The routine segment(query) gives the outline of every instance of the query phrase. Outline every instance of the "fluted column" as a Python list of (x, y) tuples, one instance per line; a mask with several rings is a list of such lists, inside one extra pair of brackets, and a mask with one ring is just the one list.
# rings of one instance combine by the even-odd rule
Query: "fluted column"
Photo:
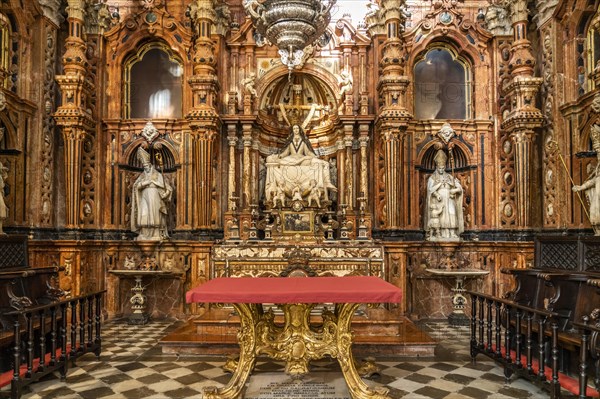
[(63, 130), (64, 145), (65, 165), (65, 187), (67, 195), (66, 198), (66, 210), (65, 215), (67, 228), (74, 228), (79, 226), (80, 221), (79, 212), (80, 212), (79, 193), (81, 184), (80, 180), (81, 172), (81, 162), (82, 142), (86, 135), (85, 131), (75, 127), (65, 127)]
[[(215, 45), (211, 37), (211, 31), (214, 25), (215, 13), (212, 0), (195, 0), (193, 9), (192, 22), (196, 35), (192, 51), (193, 70), (194, 74), (188, 81), (193, 94), (192, 108), (185, 118), (189, 121), (192, 134), (197, 137), (195, 141), (197, 157), (192, 167), (197, 180), (193, 186), (197, 191), (196, 216), (192, 228), (211, 228), (212, 214), (212, 192), (214, 180), (212, 169), (215, 155), (214, 143), (221, 128), (221, 121), (215, 104), (217, 93), (220, 88), (215, 68), (216, 64)], [(193, 200), (194, 195), (188, 195), (187, 200)]]
[(94, 88), (86, 77), (88, 63), (86, 55), (86, 45), (83, 39), (84, 3), (80, 0), (69, 0), (67, 9), (68, 15), (69, 35), (65, 41), (66, 50), (62, 59), (64, 74), (55, 76), (61, 90), (62, 101), (54, 116), (57, 124), (62, 130), (64, 140), (65, 158), (65, 202), (66, 210), (65, 227), (74, 228), (81, 226), (81, 181), (82, 159), (82, 146), (86, 136), (92, 134), (94, 123), (92, 116), (88, 110), (89, 106), (86, 102)]
[(231, 200), (233, 198), (236, 196), (236, 148), (238, 140), (236, 136), (236, 125), (231, 124), (227, 126), (228, 136), (227, 136), (229, 147), (229, 154), (228, 177), (228, 210), (233, 211), (234, 206)]
[(535, 132), (531, 130), (519, 130), (511, 134), (511, 138), (515, 145), (515, 174), (517, 183), (516, 188), (517, 210), (517, 222), (519, 226), (531, 226), (530, 208), (531, 204), (531, 189), (532, 174), (530, 159), (532, 152), (532, 147), (535, 136)]
[(248, 124), (243, 124), (242, 127), (243, 155), (243, 173), (242, 179), (243, 201), (243, 209), (248, 210), (252, 200), (251, 192), (252, 166), (251, 159), (252, 137), (252, 125)]
[(336, 142), (337, 155), (338, 183), (338, 204), (346, 204), (346, 191), (344, 186), (346, 178), (346, 155), (344, 143), (343, 139)]
[(542, 83), (542, 78), (534, 77), (534, 69), (536, 60), (532, 53), (531, 44), (527, 38), (527, 31), (528, 17), (526, 0), (518, 0), (512, 3), (512, 21), (514, 40), (511, 46), (511, 56), (509, 60), (509, 68), (512, 80), (505, 86), (507, 98), (512, 107), (501, 125), (502, 129), (507, 132), (515, 144), (514, 162), (515, 166), (515, 192), (517, 213), (516, 224), (518, 228), (531, 228), (532, 221), (531, 212), (533, 206), (531, 193), (533, 144), (536, 138), (536, 130), (542, 126), (544, 120), (541, 111), (535, 106), (537, 94)]
[(353, 125), (344, 125), (344, 145), (346, 154), (345, 159), (345, 187), (342, 188), (346, 191), (345, 202), (348, 206), (347, 210), (351, 210), (354, 209), (354, 172), (352, 151), (353, 139)]
[(196, 221), (197, 227), (204, 228), (210, 228), (212, 217), (211, 211), (213, 172), (212, 166), (214, 150), (214, 144), (217, 133), (211, 129), (208, 129), (199, 131), (197, 143), (198, 154), (197, 163), (197, 173), (199, 186), (198, 188), (197, 217)]
[[(387, 229), (401, 229), (403, 219), (402, 210), (403, 198), (406, 194), (407, 187), (403, 187), (401, 172), (404, 160), (404, 154), (402, 146), (402, 139), (413, 117), (407, 109), (407, 88), (410, 82), (409, 78), (404, 75), (405, 71), (404, 61), (406, 53), (405, 44), (401, 34), (403, 30), (404, 16), (401, 11), (404, 0), (388, 0), (382, 2), (382, 14), (384, 14), (386, 39), (383, 44), (380, 65), (382, 71), (377, 88), (381, 100), (379, 116), (376, 122), (376, 126), (384, 145), (384, 167), (385, 184), (383, 188), (385, 193), (385, 219), (383, 227)], [(380, 186), (384, 182), (379, 182)]]
[(369, 161), (368, 157), (369, 133), (369, 124), (359, 124), (359, 135), (358, 139), (360, 148), (360, 169), (359, 184), (357, 202), (358, 217), (357, 220), (357, 239), (362, 240), (371, 239), (372, 235), (372, 219), (369, 204), (369, 186), (368, 182), (369, 174)]
[(227, 209), (224, 215), (224, 235), (226, 239), (239, 239), (239, 225), (236, 216), (239, 210), (239, 196), (237, 184), (238, 184), (238, 165), (236, 152), (239, 139), (237, 136), (238, 127), (236, 122), (232, 122), (227, 125), (228, 154), (229, 158), (227, 179), (228, 183)]
[(401, 169), (397, 162), (402, 159), (401, 152), (401, 144), (399, 131), (387, 130), (382, 133), (385, 144), (385, 170), (386, 194), (386, 227), (392, 229), (396, 229), (400, 228), (402, 219), (401, 187), (402, 180), (399, 171)]
[(252, 194), (251, 201), (251, 205), (257, 205), (259, 201), (260, 196), (259, 189), (259, 161), (260, 157), (259, 150), (259, 145), (260, 143), (257, 136), (257, 132), (253, 130), (252, 145), (251, 151), (252, 173), (252, 183), (251, 188)]

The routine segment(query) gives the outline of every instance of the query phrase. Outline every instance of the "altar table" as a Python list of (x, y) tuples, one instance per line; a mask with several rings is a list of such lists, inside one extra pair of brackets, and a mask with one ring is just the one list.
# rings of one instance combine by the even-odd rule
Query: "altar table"
[[(380, 278), (372, 276), (349, 276), (345, 277), (279, 277), (257, 278), (216, 278), (194, 288), (186, 293), (186, 302), (191, 303), (204, 302), (232, 304), (239, 314), (241, 326), (238, 335), (240, 355), (231, 379), (227, 385), (221, 388), (211, 387), (205, 389), (204, 397), (208, 399), (240, 398), (246, 382), (254, 367), (257, 355), (266, 355), (274, 359), (286, 362), (285, 372), (296, 378), (308, 373), (308, 362), (328, 356), (338, 360), (350, 393), (354, 399), (390, 399), (387, 389), (381, 387), (371, 388), (358, 376), (351, 348), (352, 343), (351, 318), (361, 303), (398, 303), (401, 299), (401, 290)], [(321, 325), (310, 325), (311, 310), (318, 304), (334, 304), (333, 312), (324, 307)], [(284, 325), (275, 324), (273, 310), (263, 311), (263, 304), (277, 304), (284, 312)]]

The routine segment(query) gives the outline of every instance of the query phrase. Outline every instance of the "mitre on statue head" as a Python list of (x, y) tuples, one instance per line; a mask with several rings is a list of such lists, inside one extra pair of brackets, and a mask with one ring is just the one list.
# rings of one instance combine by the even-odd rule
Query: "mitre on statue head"
[(150, 153), (149, 153), (146, 151), (140, 146), (139, 148), (138, 146), (137, 156), (138, 158), (144, 166), (150, 164)]
[(439, 149), (436, 154), (434, 158), (434, 161), (437, 167), (442, 166), (446, 167), (447, 156), (443, 150), (441, 149)]

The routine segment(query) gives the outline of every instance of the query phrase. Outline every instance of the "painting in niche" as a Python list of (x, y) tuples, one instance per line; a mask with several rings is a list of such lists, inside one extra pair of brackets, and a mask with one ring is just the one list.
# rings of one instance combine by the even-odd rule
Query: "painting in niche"
[(182, 78), (183, 70), (181, 65), (170, 57), (165, 51), (155, 48), (146, 52), (140, 61), (132, 65), (130, 75), (130, 118), (146, 118), (155, 119), (178, 118), (182, 117)]
[(428, 52), (424, 59), (415, 64), (415, 118), (420, 119), (467, 119), (468, 96), (471, 94), (467, 88), (466, 70), (464, 65), (455, 59), (447, 49), (437, 48)]
[(283, 226), (283, 232), (287, 234), (294, 233), (311, 233), (313, 230), (313, 216), (312, 212), (282, 212)]

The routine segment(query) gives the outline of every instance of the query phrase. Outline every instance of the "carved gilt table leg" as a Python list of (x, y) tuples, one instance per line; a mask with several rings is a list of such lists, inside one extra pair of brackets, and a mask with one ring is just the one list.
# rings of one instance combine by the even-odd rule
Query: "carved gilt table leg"
[[(295, 378), (300, 377), (308, 372), (308, 362), (328, 356), (337, 358), (350, 393), (353, 399), (391, 399), (386, 388), (379, 387), (371, 388), (360, 378), (351, 349), (352, 341), (352, 334), (350, 330), (351, 319), (359, 304), (337, 304), (335, 314), (328, 310), (323, 311), (323, 324), (318, 328), (312, 328), (310, 324), (310, 313), (315, 304), (290, 304), (280, 305), (284, 312), (285, 322), (283, 326), (279, 326), (274, 323), (273, 311), (263, 312), (262, 305), (252, 304), (233, 304), (240, 317), (241, 327), (237, 337), (240, 347), (240, 356), (231, 379), (224, 388), (209, 387), (204, 390), (204, 397), (208, 399), (233, 399), (240, 398), (248, 378), (255, 365), (257, 354), (269, 355), (272, 359), (286, 361), (285, 372)], [(234, 365), (235, 361), (227, 364)]]
[(354, 313), (360, 304), (345, 303), (336, 305), (337, 325), (337, 348), (338, 354), (337, 359), (339, 363), (347, 385), (353, 399), (392, 399), (387, 394), (389, 389), (381, 387), (370, 388), (361, 378), (355, 366), (355, 362), (351, 348), (352, 343), (351, 320)]
[(256, 328), (257, 321), (262, 317), (262, 305), (240, 303), (242, 304), (233, 304), (239, 315), (241, 325), (238, 334), (238, 342), (240, 346), (240, 354), (237, 366), (228, 384), (222, 388), (212, 387), (208, 387), (204, 389), (204, 399), (234, 399), (241, 398), (247, 380), (255, 365), (256, 359), (256, 355), (255, 351), (256, 345)]

